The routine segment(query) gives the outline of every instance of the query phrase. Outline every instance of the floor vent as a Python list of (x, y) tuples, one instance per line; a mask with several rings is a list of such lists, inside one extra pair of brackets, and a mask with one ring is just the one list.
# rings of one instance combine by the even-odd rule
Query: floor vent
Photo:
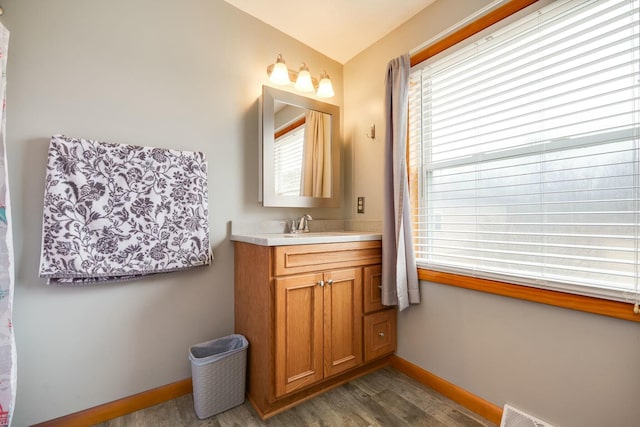
[(545, 422), (534, 417), (506, 404), (505, 403), (500, 427), (553, 427), (552, 425)]

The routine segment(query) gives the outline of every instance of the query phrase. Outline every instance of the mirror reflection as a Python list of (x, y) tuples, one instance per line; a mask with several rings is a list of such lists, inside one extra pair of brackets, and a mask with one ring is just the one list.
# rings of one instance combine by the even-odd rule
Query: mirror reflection
[(326, 198), (331, 197), (331, 115), (320, 111), (311, 110), (277, 101), (274, 105), (274, 156), (275, 194), (281, 196), (302, 196)]
[(340, 175), (339, 107), (293, 93), (277, 89), (264, 85), (260, 109), (261, 117), (261, 141), (260, 145), (261, 167), (260, 175), (261, 181), (259, 198), (265, 206), (302, 207), (338, 207), (340, 203)]

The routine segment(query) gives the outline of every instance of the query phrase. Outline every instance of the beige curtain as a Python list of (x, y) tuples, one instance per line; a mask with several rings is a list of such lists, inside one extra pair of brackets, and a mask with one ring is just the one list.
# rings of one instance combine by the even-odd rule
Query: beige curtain
[(303, 165), (301, 189), (302, 196), (319, 197), (331, 197), (331, 129), (330, 116), (321, 112), (313, 111), (307, 111), (305, 122)]

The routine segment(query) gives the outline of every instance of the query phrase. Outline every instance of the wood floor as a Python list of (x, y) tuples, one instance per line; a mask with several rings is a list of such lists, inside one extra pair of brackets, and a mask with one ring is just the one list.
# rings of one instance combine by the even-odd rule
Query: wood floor
[(101, 427), (137, 427), (148, 426), (161, 427), (204, 426), (217, 427), (236, 426), (240, 427), (269, 426), (315, 426), (319, 427), (352, 426), (372, 427), (419, 426), (437, 427), (441, 426), (482, 427), (495, 426), (491, 423), (392, 368), (385, 368), (358, 379), (332, 390), (265, 421), (260, 419), (247, 400), (244, 404), (205, 420), (198, 420), (193, 408), (193, 398), (191, 394), (97, 425)]

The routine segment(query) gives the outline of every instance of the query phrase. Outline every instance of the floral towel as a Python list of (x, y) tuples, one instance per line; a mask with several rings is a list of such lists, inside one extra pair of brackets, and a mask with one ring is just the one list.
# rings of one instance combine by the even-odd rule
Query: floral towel
[(48, 283), (65, 284), (78, 284), (131, 279), (143, 275), (165, 272), (209, 264), (211, 260), (208, 219), (207, 164), (203, 153), (116, 144), (56, 135), (50, 141), (45, 188), (40, 276), (48, 278)]

